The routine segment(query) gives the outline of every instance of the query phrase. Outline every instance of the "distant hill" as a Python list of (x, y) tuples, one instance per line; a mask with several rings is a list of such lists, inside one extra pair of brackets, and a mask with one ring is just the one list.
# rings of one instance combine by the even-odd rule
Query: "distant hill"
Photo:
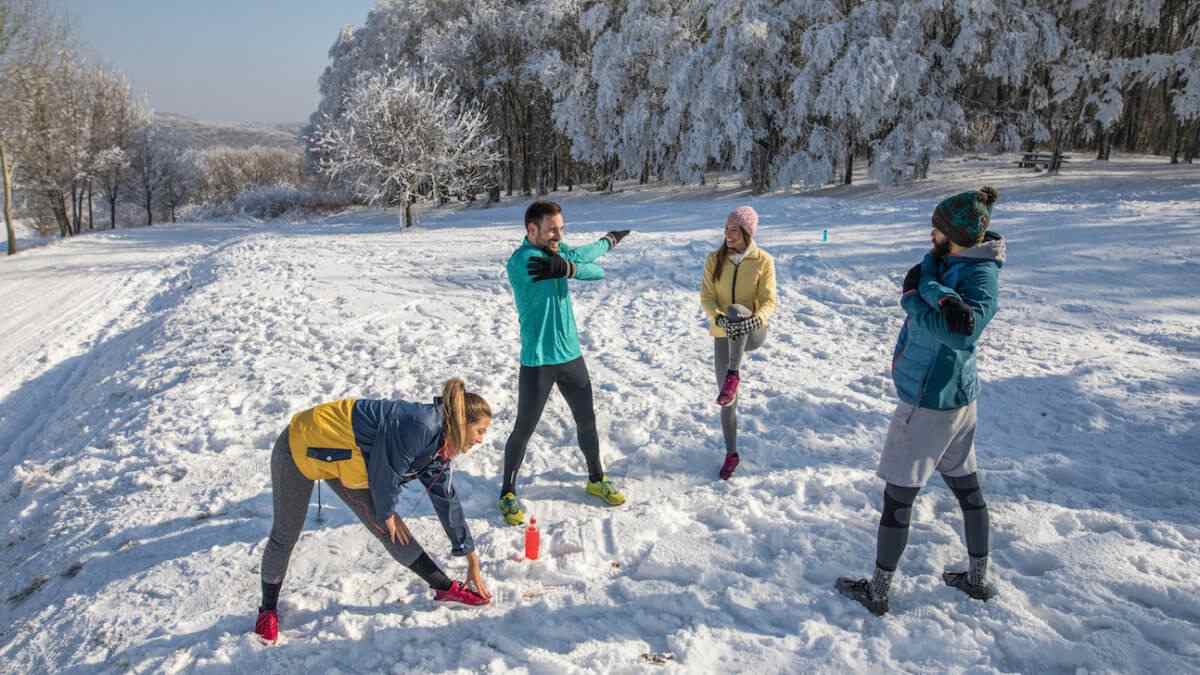
[(304, 144), (299, 137), (299, 131), (305, 125), (298, 123), (267, 125), (248, 123), (230, 123), (201, 121), (182, 115), (171, 113), (156, 113), (155, 117), (158, 122), (183, 138), (188, 146), (197, 149), (206, 149), (219, 146), (242, 148), (257, 146), (275, 147), (292, 150), (302, 150)]

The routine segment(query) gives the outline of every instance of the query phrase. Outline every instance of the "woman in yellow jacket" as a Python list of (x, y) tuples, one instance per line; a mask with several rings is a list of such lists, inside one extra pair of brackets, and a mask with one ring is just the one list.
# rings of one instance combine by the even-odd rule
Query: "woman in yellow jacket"
[[(272, 643), (278, 635), (277, 601), (293, 549), (303, 528), (314, 482), (323, 479), (397, 561), (425, 580), (435, 592), (435, 600), (477, 605), (486, 604), (491, 597), (484, 583), (477, 554), (460, 501), (452, 483), (451, 460), (481, 442), (492, 420), (492, 410), (482, 397), (466, 391), (462, 379), (453, 378), (444, 383), (442, 396), (427, 404), (395, 400), (348, 399), (322, 404), (296, 414), (275, 443), (271, 461), (274, 523), (262, 556), (261, 575), (263, 596), (255, 632)], [(402, 520), (401, 489), (412, 480), (421, 482), (451, 543), (451, 554), (467, 557), (470, 585), (449, 579), (415, 539)]]
[(714, 337), (715, 369), (719, 391), (717, 403), (722, 406), (721, 420), (727, 455), (719, 474), (721, 479), (730, 479), (739, 462), (736, 440), (736, 399), (740, 378), (740, 366), (744, 353), (761, 347), (766, 337), (768, 320), (777, 308), (777, 299), (774, 260), (767, 252), (756, 245), (754, 238), (758, 225), (758, 215), (752, 207), (742, 206), (733, 210), (726, 219), (722, 246), (707, 257), (702, 282), (700, 300), (709, 320), (709, 334)]

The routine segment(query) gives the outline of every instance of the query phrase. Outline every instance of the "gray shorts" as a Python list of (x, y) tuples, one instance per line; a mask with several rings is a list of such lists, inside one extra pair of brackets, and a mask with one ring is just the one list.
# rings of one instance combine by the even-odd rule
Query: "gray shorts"
[(900, 401), (890, 423), (877, 474), (888, 483), (904, 487), (923, 487), (935, 469), (945, 475), (959, 478), (977, 472), (974, 438), (977, 420), (976, 403), (952, 410), (938, 410), (915, 407)]

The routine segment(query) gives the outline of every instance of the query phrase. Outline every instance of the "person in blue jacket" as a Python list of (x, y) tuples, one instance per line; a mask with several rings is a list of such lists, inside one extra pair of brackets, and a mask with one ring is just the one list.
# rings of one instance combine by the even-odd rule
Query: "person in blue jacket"
[[(442, 396), (429, 405), (396, 400), (346, 399), (322, 404), (296, 414), (274, 445), (271, 462), (274, 521), (261, 564), (262, 599), (255, 631), (271, 643), (278, 635), (277, 603), (292, 551), (303, 528), (314, 483), (323, 479), (378, 539), (393, 558), (422, 578), (435, 592), (435, 600), (484, 605), (492, 598), (481, 575), (479, 558), (458, 496), (452, 484), (451, 460), (481, 442), (492, 420), (492, 411), (482, 396), (466, 391), (462, 379), (453, 378), (444, 383)], [(451, 580), (420, 546), (402, 520), (401, 491), (413, 479), (422, 483), (451, 544), (451, 554), (467, 558), (469, 584)]]
[(595, 262), (629, 234), (629, 230), (609, 232), (596, 242), (575, 248), (562, 241), (565, 227), (561, 207), (554, 202), (536, 201), (525, 212), (526, 238), (509, 259), (506, 269), (518, 315), (521, 341), (517, 420), (506, 443), (502, 484), (498, 508), (506, 524), (517, 525), (524, 523), (524, 509), (516, 495), (516, 480), (530, 440), (553, 388), (557, 386), (570, 408), (576, 425), (578, 441), (586, 461), (588, 476), (585, 492), (611, 506), (620, 506), (626, 498), (603, 473), (591, 381), (581, 349), (567, 280), (594, 281), (604, 278), (604, 270)]
[(871, 579), (844, 577), (837, 579), (836, 588), (878, 616), (887, 612), (889, 587), (907, 543), (911, 513), (917, 495), (936, 468), (956, 497), (963, 513), (969, 569), (943, 573), (944, 582), (976, 599), (988, 600), (998, 592), (987, 579), (989, 548), (989, 518), (978, 475), (975, 444), (979, 383), (976, 371), (976, 349), (981, 335), (998, 310), (998, 274), (1006, 259), (1005, 239), (988, 229), (998, 193), (991, 187), (950, 196), (938, 204), (932, 216), (932, 251), (905, 276), (901, 301), (906, 317), (893, 354), (892, 375), (900, 401), (890, 423), (877, 472), (885, 483), (874, 573)]

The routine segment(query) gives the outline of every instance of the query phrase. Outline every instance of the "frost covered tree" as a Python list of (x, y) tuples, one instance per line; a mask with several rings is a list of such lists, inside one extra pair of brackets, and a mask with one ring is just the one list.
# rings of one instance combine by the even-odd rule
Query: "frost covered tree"
[(128, 80), (123, 74), (104, 68), (95, 68), (90, 72), (91, 102), (88, 136), (88, 171), (85, 177), (88, 206), (88, 221), (90, 230), (93, 221), (92, 214), (93, 184), (98, 180), (110, 207), (110, 227), (116, 228), (116, 206), (122, 189), (126, 186), (135, 133), (140, 126), (147, 123), (147, 112), (134, 98)]
[(145, 120), (136, 127), (130, 159), (134, 175), (133, 188), (139, 204), (146, 213), (146, 226), (152, 226), (154, 222), (154, 210), (161, 197), (160, 193), (169, 161), (167, 156), (175, 150), (163, 137), (163, 129), (153, 121), (152, 113), (147, 113)]
[(121, 189), (126, 185), (131, 165), (128, 155), (124, 149), (114, 146), (100, 151), (93, 160), (92, 167), (92, 172), (99, 184), (109, 206), (109, 221), (111, 230), (117, 227), (117, 205), (121, 195)]
[(462, 103), (456, 93), (439, 80), (426, 78), (396, 69), (390, 69), (380, 74), (361, 76), (345, 97), (342, 115), (318, 124), (309, 141), (320, 155), (320, 171), (330, 179), (343, 182), (360, 198), (371, 204), (404, 205), (404, 224), (411, 227), (413, 199), (423, 196), (436, 200), (445, 195), (477, 190), (487, 182), (490, 170), (499, 160), (494, 137), (486, 133), (486, 120), (479, 104)]
[(171, 222), (176, 223), (178, 210), (191, 201), (199, 192), (202, 180), (199, 155), (196, 151), (187, 149), (176, 139), (170, 139), (166, 141), (167, 147), (161, 162), (162, 180), (158, 196), (160, 208), (168, 214)]
[(745, 174), (756, 193), (787, 186), (850, 182), (864, 160), (871, 176), (885, 183), (924, 177), (937, 157), (964, 149), (1025, 150), (1096, 145), (1102, 158), (1113, 144), (1191, 158), (1200, 148), (1200, 3), (1187, 0), (920, 2), (861, 0), (812, 3), (783, 0), (531, 0), (515, 3), (493, 0), (381, 0), (363, 27), (342, 31), (330, 52), (331, 62), (321, 80), (323, 98), (313, 121), (336, 120), (356, 78), (403, 66), (443, 78), (466, 97), (480, 102), (506, 161), (508, 191), (557, 186), (560, 165), (597, 176), (605, 188), (617, 177), (700, 182), (711, 168)]

